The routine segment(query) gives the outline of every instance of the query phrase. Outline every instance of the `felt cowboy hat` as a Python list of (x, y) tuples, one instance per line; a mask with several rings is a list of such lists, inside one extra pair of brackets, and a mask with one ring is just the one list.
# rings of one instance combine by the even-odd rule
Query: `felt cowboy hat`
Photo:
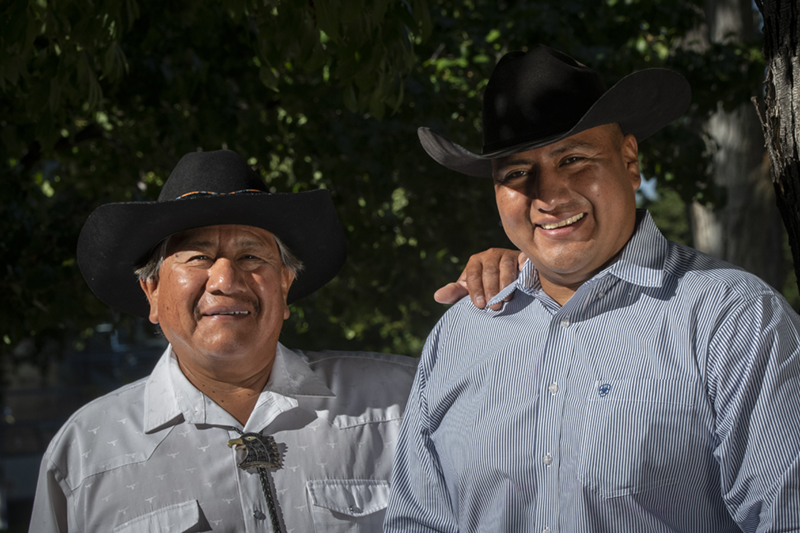
[(77, 251), (78, 264), (85, 279), (96, 296), (112, 307), (142, 317), (148, 317), (150, 307), (133, 271), (145, 263), (156, 245), (171, 234), (199, 227), (228, 224), (246, 225), (265, 229), (278, 237), (305, 265), (291, 286), (287, 299), (290, 303), (315, 291), (333, 278), (343, 265), (346, 255), (345, 238), (328, 190), (293, 193), (269, 193), (263, 180), (232, 150), (188, 153), (178, 163), (164, 185), (157, 201), (127, 202), (101, 205), (89, 216), (80, 233)]
[(638, 141), (642, 141), (683, 114), (689, 105), (691, 92), (688, 82), (681, 75), (666, 69), (656, 68), (639, 71), (629, 75), (607, 90), (596, 72), (563, 53), (539, 44), (528, 53), (517, 51), (506, 54), (499, 61), (488, 82), (483, 99), (483, 147), (481, 155), (475, 154), (425, 127), (419, 128), (418, 133), (422, 146), (432, 158), (447, 168), (472, 176), (492, 177), (491, 159), (542, 147), (596, 126), (618, 122), (625, 134), (633, 134)]

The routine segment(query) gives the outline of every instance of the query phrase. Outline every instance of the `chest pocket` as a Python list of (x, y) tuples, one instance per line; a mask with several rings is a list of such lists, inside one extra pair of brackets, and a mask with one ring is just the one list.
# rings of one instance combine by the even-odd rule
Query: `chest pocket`
[(178, 532), (182, 533), (210, 531), (204, 519), (201, 519), (202, 514), (199, 504), (195, 499), (178, 504), (168, 506), (138, 517), (122, 524), (113, 529), (113, 533), (137, 533)]
[(312, 507), (312, 515), (315, 531), (330, 533), (381, 531), (389, 496), (389, 482), (382, 480), (351, 480), (308, 480), (306, 485)]
[(702, 391), (701, 383), (666, 380), (640, 380), (636, 381), (599, 381), (589, 394), (578, 471), (578, 477), (584, 486), (606, 498), (619, 497), (656, 489), (691, 477), (692, 459), (702, 452), (703, 430), (697, 422), (696, 405)]

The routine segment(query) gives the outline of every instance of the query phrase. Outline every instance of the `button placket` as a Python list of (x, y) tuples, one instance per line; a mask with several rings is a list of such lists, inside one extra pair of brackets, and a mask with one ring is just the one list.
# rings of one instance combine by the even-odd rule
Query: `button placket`
[(537, 519), (539, 526), (536, 531), (548, 530), (546, 524), (558, 523), (560, 509), (558, 500), (560, 443), (562, 424), (563, 408), (566, 395), (564, 387), (568, 380), (575, 355), (575, 345), (579, 328), (578, 316), (574, 304), (572, 309), (560, 310), (564, 314), (554, 316), (550, 328), (540, 376), (540, 391), (546, 389), (549, 394), (544, 394), (540, 401), (537, 429), (541, 437), (536, 448), (538, 455), (539, 465), (537, 479), (541, 490), (537, 490)]

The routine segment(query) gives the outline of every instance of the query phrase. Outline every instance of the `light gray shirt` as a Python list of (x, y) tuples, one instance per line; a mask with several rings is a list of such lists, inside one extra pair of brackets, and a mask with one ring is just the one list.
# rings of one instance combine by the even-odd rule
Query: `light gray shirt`
[(279, 344), (271, 375), (245, 427), (191, 384), (181, 372), (171, 348), (167, 349), (150, 376), (91, 402), (76, 412), (53, 438), (42, 460), (30, 531), (34, 532), (75, 531), (205, 531), (268, 532), (272, 529), (258, 473), (237, 468), (244, 453), (228, 447), (227, 440), (239, 437), (238, 430), (272, 435), (284, 453), (284, 468), (270, 473), (287, 532), (379, 531), (387, 504), (392, 458), (406, 400), (418, 361), (404, 356), (377, 353), (292, 351)]

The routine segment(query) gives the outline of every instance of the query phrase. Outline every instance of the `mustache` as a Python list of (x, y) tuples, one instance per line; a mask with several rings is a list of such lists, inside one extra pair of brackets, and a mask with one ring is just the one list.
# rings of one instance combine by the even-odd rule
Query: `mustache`
[(243, 298), (234, 299), (230, 298), (207, 298), (207, 293), (200, 297), (193, 307), (193, 314), (198, 319), (202, 317), (217, 314), (246, 314), (259, 315), (261, 308), (259, 299)]

